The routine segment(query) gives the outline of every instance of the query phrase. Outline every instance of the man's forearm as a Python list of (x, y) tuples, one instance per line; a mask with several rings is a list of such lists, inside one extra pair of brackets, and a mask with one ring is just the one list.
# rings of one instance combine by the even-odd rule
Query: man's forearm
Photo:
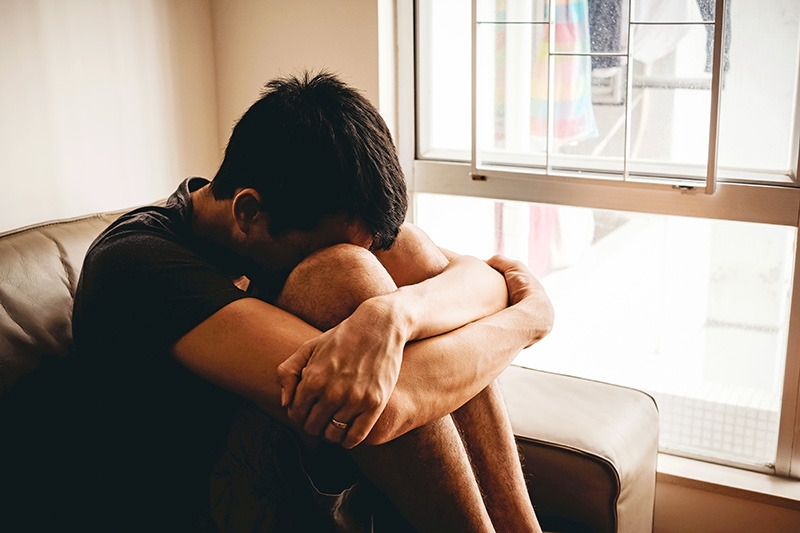
[(486, 387), (508, 366), (522, 349), (538, 341), (550, 331), (553, 321), (552, 308), (545, 294), (541, 292), (532, 295), (513, 306), (446, 334), (411, 343), (406, 347), (397, 384), (386, 408), (366, 441), (370, 444), (378, 444), (389, 441), (406, 432), (453, 412)]
[(419, 283), (402, 287), (391, 293), (374, 298), (375, 302), (382, 302), (395, 310), (409, 341), (427, 338), (451, 331), (464, 325), (502, 310), (507, 306), (508, 296), (506, 284), (502, 275), (482, 261), (471, 256), (458, 256), (451, 260), (444, 270), (439, 274)]
[[(283, 405), (288, 407), (288, 417), (314, 436), (324, 431), (325, 438), (351, 448), (372, 434), (371, 442), (384, 442), (453, 411), (486, 387), (511, 361), (520, 350), (547, 334), (553, 321), (550, 305), (543, 289), (523, 264), (497, 256), (484, 263), (470, 257), (448, 261), (437, 247), (433, 253), (422, 254), (406, 239), (406, 246), (382, 256), (348, 245), (335, 246), (312, 255), (291, 275), (287, 285), (301, 287), (307, 303), (317, 312), (331, 308), (328, 300), (333, 297), (333, 308), (339, 308), (339, 298), (364, 297), (353, 313), (320, 336), (308, 341), (277, 368)], [(318, 262), (327, 270), (347, 274), (334, 285), (316, 274)], [(351, 422), (342, 441), (343, 428), (333, 431), (330, 419)], [(403, 290), (385, 288), (393, 283), (402, 285)], [(339, 263), (331, 270), (331, 263), (337, 256)], [(380, 418), (382, 423), (373, 433), (373, 428)], [(417, 261), (403, 262), (413, 256)]]

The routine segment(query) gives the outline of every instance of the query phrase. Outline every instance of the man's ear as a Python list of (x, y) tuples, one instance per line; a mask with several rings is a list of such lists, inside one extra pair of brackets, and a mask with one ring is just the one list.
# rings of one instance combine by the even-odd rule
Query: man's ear
[(261, 210), (261, 198), (259, 193), (255, 190), (251, 188), (239, 190), (235, 195), (232, 203), (233, 215), (238, 227), (243, 233), (247, 234), (256, 220), (265, 215)]

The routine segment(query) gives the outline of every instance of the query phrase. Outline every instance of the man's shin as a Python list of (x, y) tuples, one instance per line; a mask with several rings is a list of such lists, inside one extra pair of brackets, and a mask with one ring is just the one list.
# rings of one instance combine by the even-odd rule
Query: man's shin
[(496, 383), (492, 383), (479, 394), (456, 411), (452, 415), (462, 437), (494, 526), (499, 531), (541, 531), (530, 500), (521, 467), (517, 447), (500, 390)]

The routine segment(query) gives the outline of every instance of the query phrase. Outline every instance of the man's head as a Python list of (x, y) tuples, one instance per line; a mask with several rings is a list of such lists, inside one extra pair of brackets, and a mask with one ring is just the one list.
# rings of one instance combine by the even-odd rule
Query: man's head
[(245, 188), (256, 191), (256, 208), (267, 217), (269, 235), (279, 239), (288, 233), (321, 231), (333, 224), (351, 225), (366, 236), (372, 250), (388, 249), (394, 241), (407, 212), (407, 195), (405, 182), (388, 129), (375, 108), (359, 93), (328, 73), (306, 74), (301, 77), (288, 77), (269, 81), (260, 99), (250, 107), (235, 126), (229, 141), (222, 164), (211, 184), (211, 192), (216, 200), (232, 199)]

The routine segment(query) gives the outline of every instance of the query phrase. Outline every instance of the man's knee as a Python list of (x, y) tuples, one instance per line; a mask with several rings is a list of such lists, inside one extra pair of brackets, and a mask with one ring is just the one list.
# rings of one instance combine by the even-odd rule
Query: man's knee
[(361, 302), (374, 296), (394, 291), (396, 287), (390, 276), (372, 253), (361, 247), (349, 244), (339, 244), (316, 252), (305, 259), (290, 274), (276, 302), (279, 307), (298, 316), (321, 330), (329, 329), (348, 317)]

